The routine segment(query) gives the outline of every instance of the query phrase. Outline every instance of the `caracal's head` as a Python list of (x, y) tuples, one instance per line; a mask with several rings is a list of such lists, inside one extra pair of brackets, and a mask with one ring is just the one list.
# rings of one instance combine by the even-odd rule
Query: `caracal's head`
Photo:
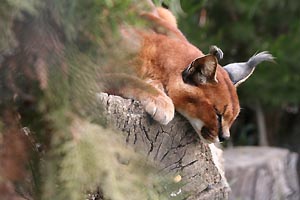
[[(176, 85), (177, 88), (170, 94), (177, 111), (187, 118), (202, 140), (208, 143), (222, 142), (230, 137), (230, 133), (229, 129), (238, 115), (240, 110), (239, 102), (236, 90), (237, 85), (246, 80), (252, 73), (257, 64), (268, 59), (260, 59), (258, 55), (250, 58), (248, 62), (230, 64), (224, 67), (219, 66), (215, 56), (211, 55), (207, 55), (196, 59), (187, 66), (182, 72), (181, 77), (182, 81)], [(270, 60), (274, 58), (268, 53)], [(266, 58), (266, 53), (264, 55)]]

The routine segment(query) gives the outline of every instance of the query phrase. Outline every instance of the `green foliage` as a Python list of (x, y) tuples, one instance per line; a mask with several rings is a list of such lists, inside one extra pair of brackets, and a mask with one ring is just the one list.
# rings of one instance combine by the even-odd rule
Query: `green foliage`
[[(148, 10), (149, 6), (144, 1), (132, 0), (126, 0), (122, 1), (116, 0), (95, 0), (91, 1), (71, 0), (55, 0), (50, 4), (53, 8), (52, 10), (54, 13), (55, 19), (59, 25), (64, 28), (66, 35), (69, 40), (75, 39), (84, 39), (88, 42), (92, 42), (96, 45), (108, 43), (109, 38), (113, 38), (117, 36), (117, 30), (121, 24), (127, 24), (125, 23), (134, 24), (139, 23), (139, 20), (136, 20), (137, 12), (139, 9)], [(104, 48), (104, 46), (100, 46), (100, 48)]]
[[(141, 161), (141, 157), (123, 145), (124, 141), (112, 131), (101, 128), (100, 124), (93, 124), (89, 121), (102, 121), (101, 110), (97, 110), (96, 93), (102, 91), (98, 80), (105, 66), (113, 67), (117, 64), (116, 70), (120, 70), (120, 63), (125, 66), (127, 55), (119, 44), (118, 28), (122, 24), (142, 24), (142, 22), (136, 19), (137, 11), (146, 4), (140, 1), (104, 1), (100, 0), (90, 1), (83, 1), (79, 0), (73, 1), (65, 0), (52, 2), (54, 15), (57, 22), (62, 26), (67, 37), (66, 50), (64, 59), (68, 67), (68, 74), (64, 73), (60, 67), (59, 62), (53, 64), (49, 73), (49, 87), (45, 94), (44, 102), (48, 105), (42, 106), (45, 110), (47, 119), (51, 122), (54, 132), (52, 139), (52, 149), (48, 153), (45, 161), (40, 164), (44, 166), (42, 172), (42, 181), (44, 185), (41, 195), (43, 199), (83, 199), (86, 191), (94, 191), (98, 185), (106, 199), (167, 199), (173, 190), (165, 190), (169, 187), (178, 190), (179, 185), (173, 183), (171, 179), (159, 177), (154, 167)], [(74, 121), (79, 117), (84, 118), (80, 123)], [(176, 186), (171, 187), (172, 183)]]
[[(125, 199), (170, 199), (170, 194), (179, 190), (182, 185), (174, 182), (172, 177), (162, 176), (149, 162), (143, 161), (142, 156), (127, 147), (123, 144), (125, 140), (118, 134), (108, 129), (103, 128), (104, 122), (103, 115), (96, 100), (96, 93), (101, 91), (99, 79), (105, 68), (116, 66), (114, 70), (122, 70), (131, 54), (120, 45), (119, 29), (121, 25), (133, 25), (142, 26), (146, 24), (137, 18), (138, 12), (149, 9), (147, 1), (129, 0), (60, 0), (32, 1), (5, 0), (0, 6), (0, 31), (5, 30), (5, 34), (0, 36), (0, 57), (9, 50), (23, 53), (20, 58), (18, 53), (16, 58), (21, 60), (16, 67), (19, 76), (26, 80), (26, 84), (18, 85), (23, 93), (28, 92), (27, 85), (34, 85), (37, 89), (35, 101), (28, 103), (16, 95), (21, 100), (10, 102), (19, 111), (21, 118), (21, 125), (29, 128), (34, 138), (33, 146), (42, 146), (42, 152), (37, 152), (33, 149), (32, 156), (28, 166), (32, 174), (32, 183), (33, 191), (30, 191), (34, 199), (84, 199), (86, 192), (95, 190), (99, 186), (106, 199), (118, 200)], [(19, 35), (31, 35), (37, 31), (36, 38), (27, 37), (23, 40), (14, 36), (13, 24), (16, 19), (25, 27)], [(185, 199), (183, 193), (171, 199)], [(39, 81), (43, 82), (46, 86), (41, 89)], [(27, 28), (29, 23), (34, 29)], [(5, 66), (10, 73), (9, 65)], [(18, 75), (13, 80), (18, 81)]]
[(160, 7), (165, 5), (166, 7), (167, 5), (167, 9), (168, 9), (176, 16), (180, 15), (178, 14), (183, 14), (183, 13), (180, 2), (179, 0), (153, 0), (154, 5)]
[[(46, 171), (48, 170), (43, 197), (43, 199), (84, 199), (86, 191), (92, 191), (100, 185), (105, 198), (117, 200), (130, 199), (134, 200), (145, 199), (168, 199), (169, 195), (162, 186), (164, 178), (157, 177), (157, 172), (154, 167), (143, 161), (143, 158), (124, 146), (123, 140), (119, 135), (112, 131), (104, 129), (97, 125), (84, 121), (76, 121), (71, 129), (72, 134), (77, 140), (69, 140), (59, 147), (52, 150), (51, 156), (45, 160)], [(64, 154), (59, 166), (56, 167), (57, 171), (53, 171), (53, 167), (49, 168), (48, 162), (53, 162), (53, 158), (61, 158)], [(174, 189), (179, 187), (179, 183)], [(168, 184), (172, 183), (171, 179)]]
[(26, 1), (18, 0), (4, 0), (1, 2), (0, 11), (0, 30), (1, 34), (0, 41), (0, 53), (3, 52), (8, 51), (15, 46), (16, 46), (16, 42), (13, 36), (12, 25), (13, 25), (13, 21), (18, 18), (22, 18), (22, 11), (24, 11), (28, 12), (32, 14), (34, 14), (38, 11), (36, 9), (38, 4), (38, 0), (30, 0)]

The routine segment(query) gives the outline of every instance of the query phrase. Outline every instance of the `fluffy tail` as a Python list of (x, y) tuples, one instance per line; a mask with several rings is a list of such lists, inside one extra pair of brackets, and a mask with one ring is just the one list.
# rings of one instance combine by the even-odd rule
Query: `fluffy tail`
[(264, 61), (274, 62), (274, 58), (275, 59), (268, 51), (265, 51), (261, 52), (252, 56), (247, 62), (247, 66), (248, 64), (251, 68), (256, 66), (260, 63)]

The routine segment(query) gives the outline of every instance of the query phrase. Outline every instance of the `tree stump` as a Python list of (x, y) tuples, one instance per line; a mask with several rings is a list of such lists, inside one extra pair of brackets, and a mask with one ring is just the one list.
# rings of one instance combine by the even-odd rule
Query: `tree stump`
[(224, 151), (225, 165), (225, 172), (232, 191), (229, 196), (230, 199), (257, 200), (300, 200), (298, 177), (297, 172), (297, 163), (298, 155), (285, 149), (266, 147), (238, 147), (240, 148), (235, 148)]
[(144, 111), (139, 102), (103, 93), (99, 93), (97, 96), (104, 109), (107, 117), (112, 125), (122, 132), (125, 136), (125, 142), (137, 151), (142, 153), (149, 159), (155, 162), (162, 171), (168, 174), (172, 173), (180, 175), (184, 184), (182, 191), (186, 192), (190, 195), (188, 200), (200, 200), (205, 199), (209, 200), (216, 199), (228, 199), (229, 188), (226, 180), (224, 174), (222, 162), (222, 151), (213, 145), (209, 145), (202, 143), (198, 136), (187, 120), (177, 113), (174, 119), (167, 125), (162, 125), (156, 122)]

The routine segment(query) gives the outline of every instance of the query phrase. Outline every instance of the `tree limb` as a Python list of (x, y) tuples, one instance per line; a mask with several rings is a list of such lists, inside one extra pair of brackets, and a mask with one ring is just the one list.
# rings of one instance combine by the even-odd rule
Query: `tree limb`
[(149, 160), (153, 160), (164, 173), (168, 173), (179, 174), (185, 183), (182, 190), (190, 194), (189, 200), (200, 199), (228, 199), (229, 187), (225, 178), (222, 163), (222, 151), (214, 146), (202, 143), (198, 136), (185, 118), (178, 114), (176, 114), (174, 119), (167, 125), (161, 125), (156, 122), (144, 111), (139, 102), (132, 100), (110, 95), (103, 93), (99, 93), (97, 97), (103, 106), (111, 125), (121, 131), (125, 136), (127, 144), (131, 146), (137, 151), (145, 155)]

